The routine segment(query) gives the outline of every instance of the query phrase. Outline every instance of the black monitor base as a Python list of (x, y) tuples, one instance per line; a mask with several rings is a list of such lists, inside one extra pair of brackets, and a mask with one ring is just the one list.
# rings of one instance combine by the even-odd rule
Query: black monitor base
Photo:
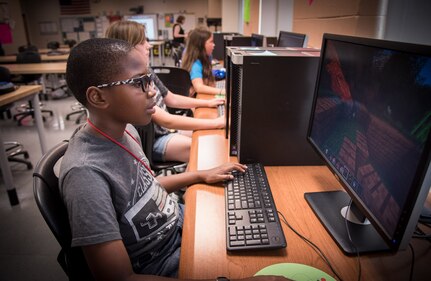
[(325, 192), (305, 193), (304, 196), (308, 203), (323, 225), (345, 254), (350, 255), (356, 254), (357, 252), (362, 253), (385, 251), (389, 250), (389, 248), (380, 235), (371, 224), (365, 225), (360, 225), (347, 221), (347, 223), (352, 240), (356, 248), (352, 246), (347, 233), (345, 218), (341, 215), (341, 210), (344, 206), (348, 206), (350, 199), (349, 195), (345, 192), (341, 191), (331, 191), (329, 192)]

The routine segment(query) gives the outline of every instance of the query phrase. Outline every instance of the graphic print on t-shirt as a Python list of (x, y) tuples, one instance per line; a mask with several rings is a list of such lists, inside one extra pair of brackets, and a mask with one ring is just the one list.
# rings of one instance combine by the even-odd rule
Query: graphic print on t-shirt
[(160, 240), (174, 227), (178, 216), (178, 207), (174, 200), (173, 201), (164, 188), (162, 188), (158, 182), (143, 165), (136, 161), (137, 171), (137, 178), (133, 182), (132, 190), (135, 191), (131, 202), (128, 205), (132, 207), (125, 213), (125, 217), (129, 223), (133, 230), (137, 241), (148, 240), (152, 240), (156, 236)]

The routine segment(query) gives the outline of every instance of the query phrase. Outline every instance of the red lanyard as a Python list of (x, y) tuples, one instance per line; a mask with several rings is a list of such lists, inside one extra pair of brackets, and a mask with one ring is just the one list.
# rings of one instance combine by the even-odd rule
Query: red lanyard
[[(108, 135), (98, 128), (88, 119), (87, 118), (87, 123), (95, 130), (100, 134), (112, 142), (120, 147), (127, 152), (138, 161), (149, 171), (152, 176), (154, 176), (153, 172), (152, 171), (144, 161), (138, 157), (126, 147), (122, 144), (113, 138)], [(139, 143), (136, 138), (131, 135), (126, 129), (125, 131), (139, 146)]]

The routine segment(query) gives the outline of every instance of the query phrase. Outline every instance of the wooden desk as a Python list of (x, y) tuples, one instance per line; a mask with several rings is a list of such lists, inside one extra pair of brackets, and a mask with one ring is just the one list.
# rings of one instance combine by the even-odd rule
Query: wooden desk
[[(202, 184), (198, 184), (188, 188), (185, 197), (185, 216), (179, 274), (180, 278), (201, 279), (214, 279), (218, 276), (226, 276), (232, 278), (242, 278), (253, 275), (262, 268), (275, 263), (292, 262), (310, 265), (320, 269), (333, 276), (334, 275), (320, 257), (300, 238), (283, 224), (283, 230), (288, 244), (286, 249), (271, 251), (253, 251), (238, 253), (230, 253), (226, 252), (224, 191), (221, 186), (213, 186)], [(307, 167), (293, 166), (291, 167), (265, 167), (268, 178), (277, 208), (294, 228), (321, 248), (343, 280), (356, 280), (358, 272), (356, 257), (349, 257), (344, 255), (316, 217), (304, 198), (304, 192), (335, 190), (342, 188), (326, 166), (313, 166)], [(361, 256), (362, 272), (362, 280), (408, 280), (411, 263), (411, 253), (409, 249), (395, 254), (382, 253), (365, 255)], [(412, 242), (415, 252), (415, 268), (413, 280), (425, 280), (431, 273), (429, 262), (431, 258), (431, 248), (429, 242), (413, 238)], [(196, 170), (198, 137), (207, 134), (224, 134), (223, 130), (206, 130), (193, 132), (189, 170)], [(195, 113), (197, 117), (216, 117), (216, 109), (197, 109)], [(214, 149), (228, 152), (227, 148), (214, 147)], [(237, 161), (236, 157), (231, 157), (229, 161)]]
[[(46, 141), (43, 124), (42, 116), (39, 104), (39, 100), (38, 93), (42, 90), (42, 86), (38, 85), (32, 85), (30, 86), (21, 86), (16, 90), (8, 94), (0, 95), (0, 107), (29, 96), (33, 96), (33, 103), (35, 114), (36, 126), (37, 124), (39, 138), (42, 154), (44, 154), (47, 150)], [(17, 196), (9, 164), (4, 145), (3, 134), (0, 134), (0, 161), (1, 169), (5, 184), (8, 194), (11, 205), (19, 204), (19, 200)]]
[[(165, 41), (161, 40), (156, 40), (158, 41), (149, 41), (150, 45), (153, 47), (157, 46), (159, 55), (159, 59), (160, 65), (165, 65), (165, 60), (164, 47)], [(150, 56), (151, 61), (151, 65), (154, 66), (154, 57), (153, 50), (151, 50), (150, 55), (151, 53), (151, 58)]]
[[(66, 73), (67, 62), (45, 62), (43, 63), (39, 63), (17, 64), (4, 64), (1, 66), (8, 68), (11, 74), (43, 74), (41, 81), (42, 91), (44, 93), (46, 93), (46, 80), (48, 79), (46, 76), (47, 74), (64, 74)], [(58, 85), (58, 79), (57, 75), (55, 75), (51, 80), (53, 85)]]
[(44, 63), (39, 63), (17, 64), (4, 64), (1, 66), (8, 68), (12, 75), (13, 74), (61, 74), (66, 73), (66, 67), (67, 63), (65, 62), (46, 62)]
[[(51, 51), (53, 51), (53, 49), (43, 48), (39, 49), (38, 48), (38, 52), (41, 54), (45, 54)], [(56, 50), (56, 51), (65, 52), (70, 52), (70, 48), (68, 47), (62, 47), (57, 49)]]
[[(42, 62), (57, 61), (67, 61), (69, 54), (57, 55), (53, 55), (41, 54), (41, 58)], [(16, 55), (9, 55), (7, 56), (0, 56), (0, 63), (16, 63)]]

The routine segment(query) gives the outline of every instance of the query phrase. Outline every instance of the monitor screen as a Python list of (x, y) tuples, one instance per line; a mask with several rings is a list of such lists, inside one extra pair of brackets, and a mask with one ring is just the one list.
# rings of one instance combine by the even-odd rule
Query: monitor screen
[(132, 16), (124, 16), (124, 20), (134, 21), (141, 24), (145, 26), (146, 32), (146, 36), (148, 40), (157, 40), (158, 38), (157, 16), (158, 15), (134, 15)]
[[(316, 84), (314, 101), (308, 134), (308, 139), (347, 192), (310, 193), (305, 195), (313, 210), (346, 254), (354, 254), (356, 250), (346, 235), (352, 233), (353, 243), (360, 252), (369, 252), (383, 250), (396, 250), (407, 246), (416, 225), (430, 186), (429, 172), (431, 113), (431, 46), (424, 46), (380, 40), (325, 34), (323, 38), (319, 71)], [(365, 216), (355, 223), (348, 218), (348, 223), (340, 216), (346, 212), (339, 209), (349, 204), (351, 198), (356, 215)]]
[(277, 46), (280, 47), (306, 47), (307, 45), (306, 38), (307, 38), (306, 34), (295, 33), (291, 32), (284, 31), (280, 31), (279, 34)]
[(247, 46), (251, 46), (252, 43), (251, 42), (252, 38), (249, 36), (233, 36), (230, 42), (228, 42), (228, 46), (242, 46), (246, 47)]
[(256, 34), (252, 33), (251, 38), (251, 46), (256, 47), (261, 47), (263, 46), (264, 36), (259, 34)]

